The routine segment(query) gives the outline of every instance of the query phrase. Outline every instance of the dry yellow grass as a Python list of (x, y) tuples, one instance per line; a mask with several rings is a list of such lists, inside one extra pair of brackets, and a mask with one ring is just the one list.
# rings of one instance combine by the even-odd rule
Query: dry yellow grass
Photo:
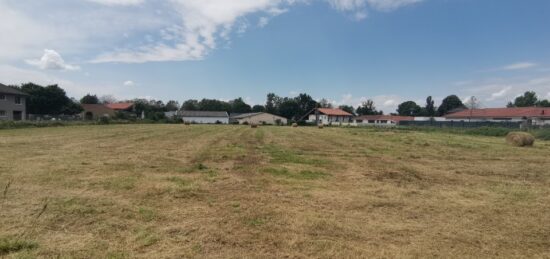
[(509, 146), (500, 138), (464, 136), (439, 133), (380, 131), (366, 129), (269, 127), (177, 125), (109, 125), (57, 128), (0, 130), (0, 242), (0, 255), (9, 257), (150, 258), (206, 257), (210, 258), (307, 257), (336, 258), (398, 257), (550, 257), (550, 143), (542, 141), (527, 149)]

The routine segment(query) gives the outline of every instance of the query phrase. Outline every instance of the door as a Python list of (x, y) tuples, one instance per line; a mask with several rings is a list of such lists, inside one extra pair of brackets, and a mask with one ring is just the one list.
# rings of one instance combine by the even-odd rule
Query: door
[(16, 121), (21, 121), (22, 119), (22, 112), (20, 111), (13, 111), (13, 120)]

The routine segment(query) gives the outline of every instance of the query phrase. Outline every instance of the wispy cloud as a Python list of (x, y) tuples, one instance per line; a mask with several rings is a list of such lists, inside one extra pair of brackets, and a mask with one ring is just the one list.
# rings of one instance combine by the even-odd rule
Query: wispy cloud
[(536, 63), (528, 62), (519, 62), (521, 63), (516, 63), (505, 66), (499, 69), (502, 70), (519, 70), (526, 69), (534, 67), (538, 66), (537, 65)]

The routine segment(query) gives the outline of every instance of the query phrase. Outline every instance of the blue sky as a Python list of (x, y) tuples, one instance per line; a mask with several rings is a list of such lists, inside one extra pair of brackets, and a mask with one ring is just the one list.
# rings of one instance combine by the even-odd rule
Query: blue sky
[(13, 84), (31, 81), (39, 83), (58, 83), (72, 96), (79, 98), (88, 92), (100, 95), (112, 95), (119, 99), (142, 97), (181, 101), (192, 98), (208, 98), (231, 99), (243, 96), (250, 104), (264, 103), (266, 93), (273, 92), (286, 97), (305, 91), (317, 99), (326, 98), (337, 104), (356, 105), (367, 99), (373, 99), (378, 108), (391, 113), (401, 101), (412, 100), (423, 104), (426, 96), (431, 95), (440, 100), (448, 94), (456, 94), (463, 99), (475, 95), (485, 107), (500, 107), (526, 90), (535, 90), (542, 98), (550, 98), (550, 1), (542, 0), (237, 0), (54, 0), (32, 1), (0, 0), (0, 15), (4, 21), (0, 28), (0, 46), (0, 83)]

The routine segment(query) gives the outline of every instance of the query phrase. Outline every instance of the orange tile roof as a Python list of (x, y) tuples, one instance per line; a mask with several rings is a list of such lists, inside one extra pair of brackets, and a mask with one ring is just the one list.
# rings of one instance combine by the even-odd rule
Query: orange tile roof
[(326, 115), (337, 116), (353, 116), (353, 115), (341, 109), (325, 108), (318, 108), (319, 112)]
[(520, 108), (492, 108), (480, 109), (466, 110), (454, 113), (449, 114), (444, 117), (448, 118), (501, 118), (524, 117), (528, 118), (533, 117), (550, 117), (550, 108), (536, 107), (522, 107)]
[(113, 103), (111, 104), (106, 104), (105, 106), (111, 109), (116, 110), (127, 110), (133, 107), (134, 104), (132, 103)]

